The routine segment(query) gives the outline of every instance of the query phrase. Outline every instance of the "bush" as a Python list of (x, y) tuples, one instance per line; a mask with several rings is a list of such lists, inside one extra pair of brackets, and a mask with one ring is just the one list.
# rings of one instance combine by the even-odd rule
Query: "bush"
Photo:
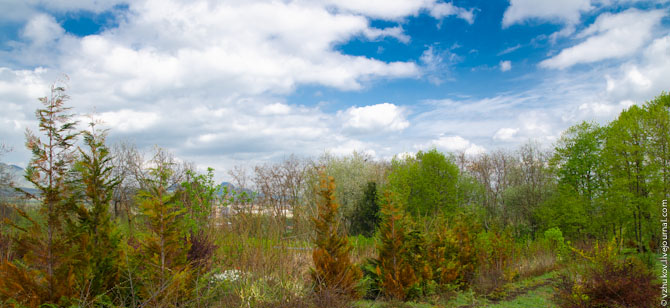
[(517, 254), (517, 250), (514, 242), (507, 232), (491, 230), (480, 233), (477, 238), (478, 256), (479, 268), (476, 286), (479, 291), (485, 294), (497, 291), (501, 291), (503, 285), (514, 280), (519, 276), (519, 272), (514, 265), (515, 258)]
[(554, 227), (545, 231), (544, 234), (545, 238), (549, 243), (552, 249), (555, 253), (558, 261), (564, 261), (569, 255), (569, 250), (568, 246), (565, 241), (563, 235), (561, 231), (558, 227)]
[(443, 289), (464, 288), (472, 282), (478, 267), (478, 261), (475, 235), (478, 233), (478, 226), (471, 217), (464, 215), (459, 215), (450, 226), (445, 222), (438, 223), (439, 227), (436, 228), (428, 245), (427, 251), (428, 261), (433, 271), (433, 278), (438, 285)]
[(575, 265), (573, 269), (562, 275), (557, 287), (556, 302), (562, 307), (566, 308), (627, 307), (653, 307), (658, 299), (659, 284), (655, 280), (654, 274), (636, 257), (623, 258), (619, 252), (615, 240), (602, 247), (597, 244), (591, 253), (574, 250), (577, 254), (583, 257), (584, 263)]

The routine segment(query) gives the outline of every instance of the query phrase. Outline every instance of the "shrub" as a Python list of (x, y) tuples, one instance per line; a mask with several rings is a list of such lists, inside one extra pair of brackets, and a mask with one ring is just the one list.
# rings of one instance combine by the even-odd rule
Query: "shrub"
[(445, 222), (439, 223), (433, 234), (427, 249), (428, 261), (433, 270), (433, 279), (442, 289), (465, 288), (473, 279), (478, 265), (478, 261), (475, 234), (477, 234), (478, 227), (467, 215), (459, 215), (453, 219), (454, 222), (450, 225)]
[(555, 251), (556, 255), (558, 261), (564, 261), (568, 256), (570, 251), (564, 239), (563, 235), (561, 231), (558, 227), (554, 227), (545, 231), (544, 234), (546, 240), (549, 241), (551, 248)]
[(574, 250), (583, 260), (583, 264), (579, 264), (570, 271), (562, 275), (557, 287), (556, 302), (562, 307), (568, 308), (613, 307), (653, 307), (657, 301), (659, 285), (655, 280), (654, 274), (636, 257), (623, 258), (619, 252), (615, 240), (604, 246), (596, 245), (591, 253)]
[(512, 281), (518, 277), (519, 271), (514, 266), (515, 258), (517, 254), (517, 250), (514, 242), (507, 232), (494, 230), (479, 233), (477, 238), (478, 256), (478, 261), (479, 267), (477, 281), (477, 288), (485, 294), (496, 291), (501, 291), (501, 287), (505, 284)]

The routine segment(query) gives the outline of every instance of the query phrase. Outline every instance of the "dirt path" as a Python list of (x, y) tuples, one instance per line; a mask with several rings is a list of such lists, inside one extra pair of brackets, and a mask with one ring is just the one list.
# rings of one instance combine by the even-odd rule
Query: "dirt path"
[(547, 286), (557, 282), (557, 278), (549, 278), (542, 282), (531, 286), (511, 291), (508, 295), (501, 299), (493, 300), (492, 299), (492, 303), (496, 303), (504, 301), (509, 301), (513, 300), (518, 297), (545, 286)]
[[(552, 277), (544, 280), (536, 284), (526, 287), (513, 290), (508, 293), (505, 297), (497, 299), (490, 299), (489, 305), (512, 301), (519, 297), (527, 295), (528, 293), (541, 288), (547, 286), (551, 285), (557, 282), (557, 278)], [(469, 308), (482, 307), (481, 304), (473, 304), (469, 305), (460, 306), (457, 308)]]

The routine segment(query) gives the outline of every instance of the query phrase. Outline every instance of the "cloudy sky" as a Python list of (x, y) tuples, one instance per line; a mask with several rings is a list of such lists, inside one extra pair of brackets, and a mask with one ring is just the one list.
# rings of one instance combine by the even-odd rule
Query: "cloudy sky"
[(642, 102), (670, 89), (670, 1), (600, 0), (487, 0), (457, 1), (427, 0), (296, 0), (292, 1), (210, 0), (0, 0), (0, 141), (14, 148), (3, 160), (25, 167), (30, 155), (23, 147), (24, 130), (35, 127), (34, 111), (39, 105), (37, 98), (46, 95), (50, 84), (67, 74), (71, 106), (80, 114), (95, 113), (110, 129), (110, 141), (128, 140), (147, 150), (155, 144), (173, 151), (178, 157), (222, 171), (239, 164), (246, 165), (278, 160), (292, 153), (311, 157), (327, 152), (343, 155), (357, 149), (382, 160), (397, 154), (435, 147), (444, 151), (483, 152), (535, 140), (550, 147), (564, 129), (583, 120), (610, 121), (622, 108)]

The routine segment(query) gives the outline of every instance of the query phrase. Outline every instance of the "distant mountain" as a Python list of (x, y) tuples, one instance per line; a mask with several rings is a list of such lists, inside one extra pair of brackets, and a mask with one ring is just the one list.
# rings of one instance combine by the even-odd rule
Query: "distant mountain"
[[(11, 165), (0, 163), (0, 170), (9, 174), (10, 179), (15, 187), (20, 188), (32, 194), (36, 194), (37, 190), (30, 182), (25, 179), (25, 169), (15, 165)], [(0, 192), (1, 195), (13, 195), (17, 194), (16, 190), (4, 188)]]
[(224, 181), (220, 184), (222, 187), (226, 187), (229, 192), (232, 191), (238, 192), (239, 193), (246, 192), (248, 196), (252, 196), (255, 192), (253, 190), (247, 189), (239, 189), (235, 187), (232, 183)]
[(8, 165), (0, 162), (0, 169), (8, 172), (13, 183), (15, 187), (26, 188), (34, 188), (34, 186), (24, 178), (25, 173), (25, 169), (15, 165)]

